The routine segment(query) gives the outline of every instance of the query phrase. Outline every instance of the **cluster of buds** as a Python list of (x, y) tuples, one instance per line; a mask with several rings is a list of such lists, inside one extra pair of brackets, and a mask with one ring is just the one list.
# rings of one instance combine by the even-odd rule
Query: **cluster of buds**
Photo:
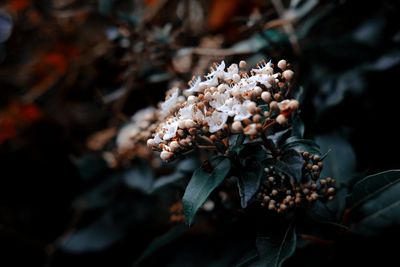
[(333, 199), (335, 191), (335, 180), (329, 177), (323, 179), (319, 179), (320, 173), (322, 169), (322, 161), (318, 155), (313, 155), (307, 152), (303, 152), (304, 164), (302, 181), (300, 183), (295, 181), (285, 174), (277, 170), (273, 166), (265, 168), (266, 178), (262, 183), (259, 191), (256, 196), (256, 200), (261, 206), (280, 213), (285, 212), (295, 207), (300, 207), (307, 203), (311, 203), (317, 200), (321, 200), (324, 201)]
[(238, 64), (232, 64), (226, 70), (224, 61), (213, 66), (210, 73), (206, 75), (203, 82), (200, 77), (194, 77), (189, 83), (189, 88), (181, 91), (177, 88), (171, 89), (167, 94), (166, 100), (160, 104), (158, 113), (160, 122), (155, 131), (152, 138), (148, 139), (147, 144), (155, 150), (161, 151), (161, 159), (170, 160), (178, 153), (185, 152), (195, 145), (199, 138), (207, 140), (211, 143), (228, 137), (232, 134), (242, 133), (252, 138), (256, 138), (265, 130), (267, 126), (276, 123), (286, 126), (293, 113), (297, 111), (299, 104), (297, 100), (287, 99), (290, 87), (294, 74), (292, 70), (287, 69), (288, 65), (285, 60), (280, 60), (276, 67), (270, 62), (262, 62), (248, 72), (246, 68), (246, 62), (242, 61)]
[(148, 138), (151, 137), (152, 133), (157, 127), (158, 115), (158, 111), (153, 107), (149, 107), (144, 109), (137, 111), (132, 117), (129, 123), (127, 124), (120, 130), (116, 139), (116, 142), (119, 154), (123, 154), (129, 151), (133, 151), (137, 147), (146, 144)]

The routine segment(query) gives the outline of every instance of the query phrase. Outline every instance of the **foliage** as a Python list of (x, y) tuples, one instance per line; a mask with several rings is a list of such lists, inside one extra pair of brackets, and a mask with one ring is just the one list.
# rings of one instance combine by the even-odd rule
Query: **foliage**
[[(137, 0), (50, 1), (8, 0), (0, 4), (0, 244), (3, 253), (0, 265), (67, 266), (288, 266), (392, 265), (397, 260), (395, 248), (390, 243), (399, 239), (399, 160), (395, 155), (400, 149), (396, 127), (398, 108), (395, 92), (400, 62), (398, 19), (400, 8), (396, 1), (386, 0), (380, 2), (292, 0), (257, 1)], [(212, 68), (203, 83), (219, 82), (207, 88), (212, 94), (222, 84), (232, 88), (256, 73), (277, 76), (270, 88), (260, 77), (251, 95), (235, 95), (241, 104), (248, 103), (251, 116), (240, 119), (228, 114), (224, 126), (216, 122), (209, 100), (199, 102), (200, 92), (191, 93), (193, 103), (206, 105), (205, 122), (194, 120), (177, 127), (177, 135), (152, 147), (156, 150), (168, 152), (161, 155), (148, 148), (146, 140), (155, 138), (169, 118), (176, 116), (189, 98), (184, 89), (196, 87), (196, 79), (186, 82), (207, 72), (208, 66)], [(165, 118), (160, 113), (162, 104), (173, 92), (167, 88), (177, 88), (177, 106)], [(223, 63), (231, 67), (213, 76)], [(285, 108), (285, 101), (292, 101), (292, 108)]]

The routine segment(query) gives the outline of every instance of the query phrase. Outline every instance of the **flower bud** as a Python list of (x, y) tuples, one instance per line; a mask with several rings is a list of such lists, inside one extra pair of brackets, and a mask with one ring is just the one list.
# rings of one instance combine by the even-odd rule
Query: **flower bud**
[(170, 142), (169, 146), (171, 150), (171, 151), (175, 151), (179, 149), (180, 147), (179, 143), (177, 141), (174, 141)]
[(242, 123), (239, 121), (234, 121), (232, 124), (232, 129), (234, 132), (238, 132), (242, 131), (243, 127), (242, 128)]
[(285, 70), (282, 74), (285, 79), (285, 80), (290, 81), (293, 79), (294, 73), (292, 70)]
[(283, 125), (287, 124), (288, 121), (286, 117), (282, 114), (281, 114), (279, 115), (278, 115), (276, 119), (277, 123), (280, 123), (278, 124)]
[(242, 60), (239, 62), (239, 67), (241, 68), (245, 68), (247, 64), (246, 61)]
[(232, 79), (235, 83), (239, 82), (240, 80), (240, 75), (238, 74), (233, 74)]
[(263, 93), (262, 91), (261, 97), (263, 101), (267, 103), (271, 102), (272, 99), (271, 94), (270, 92), (264, 91)]
[(279, 68), (284, 71), (286, 69), (287, 65), (287, 64), (286, 60), (280, 60), (277, 64), (278, 68)]
[(166, 151), (162, 151), (160, 155), (160, 158), (165, 161), (171, 158), (172, 156), (173, 158), (174, 153)]
[(148, 139), (147, 142), (147, 146), (150, 147), (154, 147), (156, 144), (154, 140), (155, 139)]

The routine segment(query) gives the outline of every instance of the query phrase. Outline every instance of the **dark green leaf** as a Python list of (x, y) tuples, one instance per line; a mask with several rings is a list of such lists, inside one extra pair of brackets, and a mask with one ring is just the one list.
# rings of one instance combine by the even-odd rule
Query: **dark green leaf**
[(362, 204), (369, 199), (374, 197), (383, 192), (383, 191), (396, 184), (400, 181), (400, 170), (391, 170), (387, 171), (365, 177), (365, 178), (357, 182), (353, 187), (352, 192), (350, 196), (352, 203), (353, 208), (354, 208)]
[(272, 140), (272, 141), (275, 145), (280, 146), (284, 140), (290, 136), (291, 132), (291, 128), (287, 128), (289, 129), (285, 129), (281, 131), (280, 131), (268, 136), (268, 139)]
[(86, 155), (81, 157), (75, 160), (74, 161), (74, 165), (75, 164), (81, 177), (86, 180), (91, 179), (100, 178), (98, 177), (105, 173), (108, 168), (107, 164), (103, 158), (97, 155), (92, 154), (88, 154)]
[(256, 161), (261, 162), (268, 158), (268, 154), (266, 150), (261, 146), (258, 144), (252, 143), (251, 143), (244, 145), (244, 147), (240, 150), (239, 155), (239, 157), (242, 159), (251, 159), (251, 161), (255, 160)]
[(323, 160), (324, 166), (320, 177), (325, 177), (330, 176), (337, 180), (340, 183), (347, 184), (350, 179), (354, 176), (356, 165), (356, 160), (354, 152), (350, 144), (342, 137), (338, 134), (333, 134), (323, 135), (316, 137), (316, 142), (320, 145), (322, 153), (330, 151), (326, 158)]
[(186, 158), (178, 162), (176, 169), (176, 171), (184, 173), (193, 173), (194, 170), (199, 167), (199, 163), (197, 158), (193, 157), (188, 157), (190, 158)]
[(292, 136), (298, 137), (299, 138), (303, 138), (304, 136), (305, 127), (304, 124), (299, 115), (298, 115), (294, 117), (292, 124)]
[(184, 214), (189, 225), (192, 224), (195, 215), (197, 211), (203, 204), (207, 199), (210, 194), (227, 176), (231, 168), (231, 164), (230, 160), (226, 158), (222, 158), (213, 168), (212, 172), (210, 174), (201, 168), (197, 169), (194, 173), (184, 193), (183, 200)]
[(398, 228), (400, 225), (400, 201), (399, 197), (400, 193), (400, 183), (395, 184), (391, 183), (390, 187), (385, 186), (385, 190), (379, 193), (375, 192), (375, 197), (371, 198), (367, 201), (364, 201), (357, 209), (352, 211), (352, 217), (357, 217), (357, 222), (352, 224), (352, 231), (364, 235), (377, 235), (389, 228)]
[(315, 154), (320, 154), (320, 149), (319, 147), (314, 141), (306, 139), (301, 139), (297, 137), (291, 137), (286, 140), (286, 142), (281, 146), (282, 151), (290, 149), (293, 149), (299, 152), (303, 152), (306, 151)]
[(124, 172), (123, 179), (125, 183), (125, 184), (131, 188), (140, 190), (143, 192), (147, 193), (151, 191), (154, 179), (154, 175), (149, 163), (143, 160), (134, 165), (134, 167), (125, 173)]
[(260, 183), (265, 172), (264, 171), (262, 165), (258, 162), (252, 162), (254, 163), (247, 167), (249, 167), (238, 179), (238, 184), (239, 193), (241, 197), (241, 205), (244, 209), (246, 207), (248, 203), (252, 198), (257, 191), (260, 185)]
[(275, 167), (279, 170), (292, 177), (295, 181), (300, 182), (302, 177), (302, 171), (304, 163), (303, 157), (295, 150), (293, 149), (289, 149), (284, 151), (279, 160), (275, 162)]
[(246, 137), (244, 134), (233, 134), (235, 135), (231, 135), (229, 139), (229, 144), (230, 148), (235, 147), (233, 146), (238, 146), (242, 145)]
[(148, 246), (139, 258), (133, 265), (135, 267), (140, 266), (145, 259), (146, 259), (162, 248), (183, 235), (187, 229), (188, 228), (184, 225), (177, 225), (164, 234), (154, 239)]
[(296, 240), (297, 242), (296, 233), (294, 227), (289, 226), (284, 235), (279, 239), (272, 238), (268, 237), (261, 237), (257, 238), (256, 244), (259, 256), (259, 259), (251, 264), (250, 267), (281, 267), (285, 260), (286, 260), (294, 254), (296, 247)]
[(152, 187), (152, 192), (156, 192), (167, 186), (175, 183), (181, 180), (185, 177), (185, 174), (184, 174), (180, 172), (175, 172), (169, 175), (162, 176), (155, 181)]
[(103, 207), (110, 203), (114, 195), (114, 192), (122, 185), (122, 181), (120, 176), (116, 174), (108, 176), (100, 183), (86, 192), (80, 194), (72, 204), (74, 208), (79, 209), (95, 209)]
[(101, 218), (103, 219), (97, 221), (85, 228), (73, 233), (67, 240), (62, 243), (61, 248), (63, 250), (72, 253), (84, 253), (104, 250), (105, 249), (120, 240), (124, 237), (124, 231), (111, 221), (105, 218)]

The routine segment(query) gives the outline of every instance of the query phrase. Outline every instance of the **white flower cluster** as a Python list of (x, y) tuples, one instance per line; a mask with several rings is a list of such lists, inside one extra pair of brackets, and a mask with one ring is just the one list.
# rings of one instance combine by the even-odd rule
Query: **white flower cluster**
[(133, 117), (132, 115), (131, 121), (120, 130), (116, 139), (117, 148), (119, 153), (125, 153), (126, 151), (133, 150), (137, 144), (141, 143), (145, 143), (157, 126), (155, 123), (158, 119), (157, 109), (153, 107), (150, 107), (137, 111)]
[(159, 123), (152, 138), (147, 141), (148, 146), (161, 151), (161, 159), (166, 160), (170, 159), (177, 153), (185, 151), (196, 143), (196, 138), (200, 136), (213, 141), (226, 137), (233, 133), (243, 133), (254, 138), (262, 132), (266, 125), (274, 121), (282, 125), (286, 125), (292, 113), (298, 109), (298, 101), (286, 99), (289, 87), (294, 74), (291, 70), (287, 69), (287, 64), (285, 60), (280, 60), (277, 65), (278, 69), (274, 69), (274, 65), (270, 62), (263, 62), (258, 64), (257, 68), (251, 69), (250, 74), (245, 71), (246, 62), (242, 61), (238, 64), (232, 64), (226, 70), (225, 61), (213, 66), (210, 73), (206, 75), (204, 81), (199, 77), (194, 77), (189, 83), (189, 88), (180, 92), (179, 88), (171, 89), (167, 94), (167, 98), (159, 107)]

